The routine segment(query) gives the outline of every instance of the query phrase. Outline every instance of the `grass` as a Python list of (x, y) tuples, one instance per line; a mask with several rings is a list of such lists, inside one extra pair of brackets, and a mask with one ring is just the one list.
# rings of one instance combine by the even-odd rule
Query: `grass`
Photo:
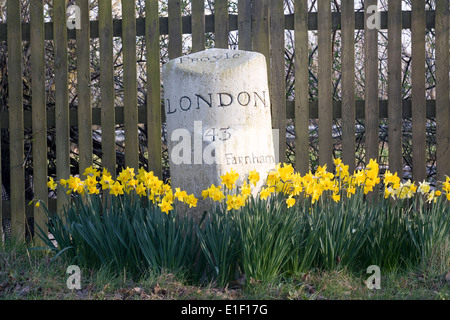
[(347, 300), (404, 300), (408, 299), (423, 300), (450, 300), (450, 273), (439, 274), (430, 269), (424, 270), (416, 269), (392, 271), (388, 274), (382, 274), (380, 290), (369, 290), (363, 281), (369, 277), (363, 269), (359, 275), (345, 270), (337, 271), (324, 271), (314, 270), (286, 278), (279, 277), (273, 280), (265, 282), (248, 279), (242, 283), (231, 283), (226, 289), (211, 283), (201, 286), (192, 285), (183, 274), (163, 272), (157, 275), (144, 272), (139, 280), (132, 280), (127, 271), (115, 273), (103, 267), (96, 269), (82, 269), (81, 290), (70, 290), (66, 286), (68, 264), (60, 258), (53, 260), (54, 255), (49, 252), (29, 248), (23, 243), (8, 243), (0, 248), (0, 300), (24, 299), (29, 300), (194, 300), (266, 300), (326, 300), (330, 299)]

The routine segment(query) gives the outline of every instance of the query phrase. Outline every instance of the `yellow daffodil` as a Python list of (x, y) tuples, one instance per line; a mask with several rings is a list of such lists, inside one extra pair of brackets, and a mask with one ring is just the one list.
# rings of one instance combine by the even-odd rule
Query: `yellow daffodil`
[(286, 201), (287, 207), (290, 208), (295, 205), (296, 200), (292, 197), (290, 195)]
[(241, 207), (244, 206), (245, 202), (244, 197), (241, 195), (228, 195), (227, 198), (227, 209), (228, 211), (233, 210), (231, 209), (237, 210)]
[(332, 197), (332, 198), (337, 204), (340, 200), (340, 194), (336, 193), (333, 193), (331, 197)]
[(100, 192), (98, 188), (94, 186), (92, 187), (88, 187), (88, 193), (92, 195), (99, 194)]
[(57, 186), (57, 185), (53, 179), (53, 178), (50, 177), (48, 182), (47, 183), (48, 188), (50, 188), (52, 190), (56, 190)]
[(354, 174), (355, 180), (355, 181), (357, 184), (359, 186), (365, 182), (366, 178), (365, 172), (362, 170), (360, 170)]
[(245, 182), (244, 183), (241, 188), (241, 194), (246, 198), (251, 195), (251, 186)]
[(95, 169), (91, 166), (87, 168), (86, 168), (83, 174), (84, 176), (89, 177), (89, 176), (100, 177), (100, 172), (96, 169)]
[(187, 203), (191, 209), (191, 207), (196, 207), (197, 205), (197, 203), (198, 199), (193, 195), (195, 194), (191, 194), (185, 198), (186, 205)]
[(185, 190), (181, 191), (180, 188), (176, 188), (175, 191), (176, 191), (174, 195), (178, 200), (178, 201), (182, 202), (187, 196), (187, 194)]
[(68, 183), (68, 180), (66, 179), (60, 179), (60, 184), (64, 187), (66, 187)]
[(92, 175), (89, 175), (87, 179), (85, 181), (85, 185), (89, 188), (96, 187), (97, 183), (97, 181), (96, 176)]
[(123, 188), (124, 190), (124, 187), (120, 182), (116, 181), (112, 186), (111, 184), (110, 190), (110, 194), (117, 196), (120, 194), (121, 195), (125, 194), (124, 193)]
[(235, 184), (239, 177), (239, 174), (233, 169), (232, 169), (224, 175), (220, 176), (220, 177), (222, 180), (222, 184), (223, 184), (230, 190), (234, 188), (235, 188)]
[(392, 185), (393, 189), (398, 189), (400, 186), (400, 179), (397, 175), (397, 173), (393, 174), (388, 170), (387, 170), (384, 176), (384, 184), (388, 186)]
[(289, 181), (294, 173), (294, 170), (291, 164), (288, 165), (284, 164), (284, 166), (279, 168), (278, 171), (281, 180), (285, 182)]
[(141, 182), (137, 185), (136, 190), (137, 195), (142, 196), (146, 196), (146, 190), (147, 190), (143, 183)]
[(102, 175), (102, 177), (100, 181), (101, 187), (102, 185), (102, 190), (109, 189), (114, 183), (110, 175)]
[(260, 179), (260, 175), (259, 174), (256, 170), (253, 170), (249, 172), (249, 176), (248, 177), (250, 184), (254, 184), (252, 185), (256, 186)]
[(265, 187), (267, 188), (263, 188), (260, 193), (260, 197), (262, 200), (266, 200), (270, 195), (271, 193), (275, 191), (275, 188), (273, 187)]
[(161, 208), (161, 211), (167, 214), (169, 213), (169, 211), (173, 209), (172, 204), (172, 203), (165, 200), (162, 201), (162, 202), (157, 205)]

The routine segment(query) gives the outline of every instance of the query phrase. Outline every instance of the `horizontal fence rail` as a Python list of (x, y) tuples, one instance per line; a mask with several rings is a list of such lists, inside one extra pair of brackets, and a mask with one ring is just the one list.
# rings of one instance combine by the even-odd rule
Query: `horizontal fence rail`
[[(205, 33), (215, 33), (215, 14), (205, 15)], [(318, 30), (318, 14), (315, 12), (308, 12), (308, 30), (313, 31)], [(182, 34), (192, 34), (192, 16), (182, 16)], [(159, 23), (160, 35), (169, 35), (169, 17), (159, 17)], [(411, 11), (402, 11), (402, 29), (411, 29)], [(355, 12), (355, 30), (364, 30), (364, 12)], [(145, 18), (136, 18), (136, 36), (145, 36)], [(122, 19), (113, 19), (113, 37), (122, 37)], [(340, 30), (341, 22), (341, 12), (332, 12), (332, 20), (331, 25), (333, 30)], [(237, 31), (239, 26), (238, 21), (239, 17), (235, 14), (228, 14), (229, 24), (229, 31)], [(435, 27), (435, 11), (426, 11), (426, 28), (430, 29)], [(90, 38), (99, 38), (99, 21), (90, 21)], [(44, 29), (45, 40), (53, 40), (53, 22), (45, 22)], [(285, 30), (294, 30), (294, 14), (289, 14), (284, 16), (285, 22)], [(30, 41), (30, 23), (22, 23), (22, 41)], [(388, 29), (388, 12), (380, 11), (380, 22), (381, 30)], [(7, 41), (7, 26), (3, 22), (0, 26), (0, 41)], [(76, 30), (68, 29), (67, 34), (69, 39), (76, 39)]]
[[(355, 100), (355, 120), (364, 119), (365, 115), (365, 100)], [(412, 100), (402, 100), (402, 119), (412, 119)], [(436, 119), (436, 100), (426, 100), (426, 118), (431, 119)], [(54, 127), (56, 123), (55, 116), (55, 110), (52, 106), (46, 109), (46, 120), (48, 129)], [(332, 115), (333, 119), (338, 119), (342, 118), (342, 101), (332, 101)], [(379, 119), (388, 119), (388, 100), (379, 100)], [(295, 119), (295, 101), (286, 100), (286, 119)], [(9, 118), (9, 110), (0, 111), (0, 124), (3, 129), (7, 129), (10, 127)], [(318, 101), (309, 101), (309, 115), (310, 119), (318, 119)], [(92, 125), (101, 125), (101, 108), (91, 108), (92, 120)], [(115, 124), (124, 124), (124, 107), (114, 107), (115, 117)], [(24, 120), (24, 129), (32, 128), (32, 116), (33, 112), (30, 110), (24, 110), (23, 114)], [(147, 123), (147, 110), (145, 106), (138, 106), (138, 123), (143, 124)], [(78, 110), (73, 108), (69, 110), (69, 120), (70, 126), (78, 126)], [(161, 104), (162, 122), (165, 122), (164, 105)]]

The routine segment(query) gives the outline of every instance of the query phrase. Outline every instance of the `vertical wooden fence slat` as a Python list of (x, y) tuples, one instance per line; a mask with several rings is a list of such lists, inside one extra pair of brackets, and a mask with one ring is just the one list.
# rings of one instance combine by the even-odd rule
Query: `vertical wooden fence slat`
[(436, 139), (437, 181), (445, 181), (445, 175), (450, 175), (450, 112), (449, 89), (449, 13), (448, 0), (436, 0), (436, 37), (435, 41), (436, 45), (436, 104)]
[[(2, 170), (2, 151), (1, 153), (2, 145), (2, 117), (0, 114), (0, 185), (3, 196), (3, 189)], [(3, 229), (3, 198), (1, 195), (0, 200), (0, 243), (1, 243), (4, 236)], [(3, 105), (0, 98), (0, 110), (3, 110)]]
[(253, 39), (253, 50), (261, 53), (265, 56), (266, 60), (268, 74), (270, 69), (270, 54), (269, 31), (269, 0), (260, 0), (254, 2), (253, 11), (252, 25)]
[(7, 28), (8, 50), (8, 89), (9, 113), (10, 135), (10, 160), (11, 192), (10, 196), (11, 202), (11, 236), (20, 240), (25, 240), (25, 234), (26, 221), (25, 208), (24, 163), (24, 138), (22, 84), (22, 62), (21, 7), (19, 1), (8, 1), (7, 6)]
[(169, 56), (169, 60), (182, 56), (182, 24), (181, 5), (181, 1), (177, 0), (168, 1), (168, 8), (169, 42), (168, 46)]
[[(53, 25), (54, 45), (55, 93), (56, 151), (56, 165), (57, 179), (67, 179), (70, 175), (70, 154), (69, 123), (68, 79), (68, 52), (66, 4), (66, 0), (53, 0)], [(57, 212), (62, 215), (64, 206), (68, 201), (66, 196), (60, 192), (57, 198)]]
[[(370, 159), (378, 161), (379, 149), (379, 137), (378, 133), (379, 127), (379, 110), (378, 87), (378, 29), (369, 27), (366, 18), (365, 20), (365, 29), (364, 33), (365, 37), (365, 56), (364, 60), (365, 76), (365, 143), (366, 148), (365, 159), (367, 165)], [(366, 0), (364, 8), (366, 17), (371, 15), (370, 10), (367, 14), (369, 6), (377, 5), (377, 0)]]
[(146, 0), (146, 33), (147, 87), (147, 124), (148, 156), (149, 170), (153, 171), (155, 175), (162, 179), (162, 162), (161, 121), (161, 94), (160, 71), (159, 18), (158, 1), (154, 0)]
[(251, 24), (252, 4), (252, 0), (238, 0), (238, 38), (239, 42), (238, 45), (240, 50), (245, 50), (250, 51), (252, 48), (252, 35)]
[(297, 172), (305, 175), (309, 169), (309, 74), (308, 67), (309, 63), (308, 26), (308, 0), (296, 0), (294, 4), (294, 19), (295, 63), (295, 134), (296, 138), (295, 143), (295, 161)]
[(112, 5), (111, 1), (99, 1), (99, 17), (100, 71), (101, 124), (102, 140), (102, 167), (107, 169), (115, 179), (116, 175), (116, 157), (115, 134), (115, 107), (114, 102), (115, 98), (114, 83), (113, 39), (113, 28)]
[(425, 3), (421, 0), (412, 0), (412, 7), (411, 29), (412, 35), (412, 74), (411, 78), (412, 84), (412, 152), (413, 174), (413, 180), (419, 182), (427, 178), (426, 169), (426, 108), (425, 85), (425, 21)]
[(86, 168), (92, 165), (92, 121), (91, 98), (90, 84), (91, 80), (90, 71), (90, 39), (89, 6), (89, 0), (77, 1), (80, 11), (81, 29), (77, 30), (76, 36), (77, 56), (77, 73), (78, 95), (78, 134), (79, 138), (78, 142), (79, 156), (79, 170), (80, 176), (83, 174)]
[[(253, 2), (252, 27), (253, 39), (253, 50), (257, 52), (262, 53), (265, 57), (268, 76), (269, 88), (270, 91), (270, 58), (269, 23), (269, 0), (259, 0), (254, 2)], [(281, 150), (285, 150), (280, 145), (279, 150), (275, 149), (275, 152), (279, 151), (279, 154), (275, 154), (275, 157), (279, 156)], [(274, 107), (272, 104), (271, 108), (272, 112)], [(270, 92), (270, 96), (273, 94)]]
[(215, 0), (214, 5), (214, 21), (215, 43), (215, 48), (228, 48), (229, 21), (228, 20), (228, 0)]
[(284, 30), (285, 25), (284, 12), (284, 1), (271, 1), (269, 9), (270, 15), (270, 49), (271, 65), (270, 74), (271, 78), (270, 83), (270, 94), (272, 110), (272, 118), (273, 128), (279, 130), (279, 161), (282, 163), (286, 162), (286, 92), (285, 69), (285, 53)]
[(204, 0), (191, 0), (192, 12), (192, 18), (191, 22), (192, 28), (192, 52), (194, 53), (205, 49), (205, 13)]
[(389, 1), (388, 16), (388, 93), (388, 133), (389, 169), (392, 173), (396, 171), (401, 180), (403, 175), (402, 138), (402, 65), (401, 56), (402, 34), (402, 16), (401, 1)]
[[(2, 145), (2, 121), (2, 117), (0, 114), (0, 185), (3, 196), (3, 189), (2, 170), (2, 151), (1, 153)], [(3, 229), (3, 197), (0, 197), (0, 244), (2, 241), (4, 236)], [(3, 110), (3, 105), (0, 100), (0, 110)]]
[(354, 40), (355, 36), (354, 32), (355, 28), (354, 7), (354, 1), (343, 1), (341, 7), (341, 15), (342, 59), (342, 160), (344, 164), (349, 166), (349, 172), (353, 172), (355, 169), (355, 116), (356, 112), (355, 107), (355, 42)]
[[(30, 0), (30, 34), (31, 56), (31, 71), (32, 93), (32, 119), (33, 141), (33, 176), (34, 196), (41, 200), (47, 207), (48, 203), (47, 172), (47, 131), (46, 108), (45, 83), (44, 30), (43, 4), (43, 0)], [(34, 209), (34, 223), (38, 225), (44, 230), (47, 219), (43, 206)], [(36, 234), (38, 229), (35, 226), (35, 240), (42, 245), (44, 244)]]
[(123, 67), (124, 77), (124, 114), (125, 136), (125, 165), (135, 169), (136, 173), (139, 166), (139, 150), (138, 127), (137, 87), (137, 68), (136, 45), (136, 9), (134, 0), (122, 0), (122, 31), (123, 59), (124, 63)]
[(332, 154), (333, 147), (332, 136), (332, 80), (331, 76), (332, 68), (331, 31), (331, 3), (327, 0), (318, 0), (318, 83), (318, 87), (319, 97), (318, 101), (319, 127), (319, 164), (323, 166), (325, 163), (330, 171), (333, 167)]

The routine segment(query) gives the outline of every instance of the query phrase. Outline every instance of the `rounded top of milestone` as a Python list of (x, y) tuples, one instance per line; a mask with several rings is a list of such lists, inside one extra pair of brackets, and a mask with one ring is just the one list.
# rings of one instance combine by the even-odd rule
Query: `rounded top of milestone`
[(208, 73), (227, 70), (237, 68), (250, 62), (255, 63), (259, 59), (261, 64), (265, 65), (265, 58), (263, 54), (256, 52), (248, 51), (213, 48), (176, 58), (169, 61), (163, 67), (163, 73), (168, 72), (172, 69), (186, 72), (199, 73)]

